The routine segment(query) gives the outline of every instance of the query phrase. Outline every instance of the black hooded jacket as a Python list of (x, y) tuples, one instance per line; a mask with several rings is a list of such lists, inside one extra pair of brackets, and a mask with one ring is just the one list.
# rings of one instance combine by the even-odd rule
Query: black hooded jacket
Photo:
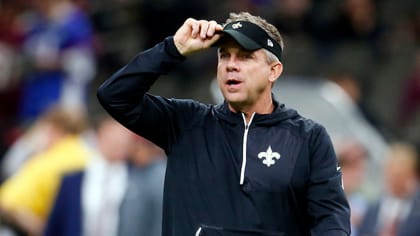
[(160, 75), (169, 72), (172, 67), (184, 60), (174, 45), (173, 38), (169, 37), (154, 47), (137, 55), (131, 62), (113, 75), (100, 86), (97, 94), (101, 104), (113, 117), (129, 129), (150, 140), (164, 149), (168, 157), (164, 193), (163, 236), (224, 235), (318, 235), (322, 236), (335, 235), (350, 235), (350, 216), (349, 207), (342, 188), (341, 175), (330, 139), (324, 128), (320, 125), (299, 115), (295, 110), (289, 109), (275, 101), (275, 111), (269, 115), (254, 114), (250, 122), (246, 125), (242, 114), (230, 112), (226, 103), (217, 105), (207, 105), (191, 100), (169, 99), (146, 93)]

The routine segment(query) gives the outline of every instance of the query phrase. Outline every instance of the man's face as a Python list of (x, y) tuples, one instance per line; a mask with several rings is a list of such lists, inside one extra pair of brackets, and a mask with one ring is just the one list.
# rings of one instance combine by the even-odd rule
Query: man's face
[(220, 47), (218, 51), (218, 57), (217, 78), (219, 86), (224, 97), (231, 106), (237, 110), (243, 108), (249, 108), (259, 104), (263, 98), (271, 97), (271, 90), (273, 79), (269, 79), (273, 77), (272, 65), (268, 63), (266, 53), (261, 49), (254, 51), (248, 51), (244, 49), (233, 40), (228, 38)]

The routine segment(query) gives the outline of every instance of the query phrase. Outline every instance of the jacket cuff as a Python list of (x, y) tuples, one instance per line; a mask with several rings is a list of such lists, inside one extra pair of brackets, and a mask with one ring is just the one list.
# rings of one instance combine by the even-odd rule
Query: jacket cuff
[(180, 53), (176, 47), (174, 41), (173, 36), (169, 36), (171, 37), (167, 37), (164, 41), (165, 41), (165, 51), (171, 56), (178, 59), (183, 60), (186, 58), (186, 57), (181, 54)]

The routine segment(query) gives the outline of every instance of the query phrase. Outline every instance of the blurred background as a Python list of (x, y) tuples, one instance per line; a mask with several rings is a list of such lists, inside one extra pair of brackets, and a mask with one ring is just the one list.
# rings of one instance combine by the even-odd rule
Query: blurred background
[[(383, 191), (393, 192), (385, 185), (386, 160), (395, 155), (415, 156), (411, 166), (417, 177), (418, 171), (418, 156), (420, 145), (420, 0), (203, 0), (199, 1), (183, 0), (0, 0), (0, 143), (1, 181), (5, 182), (22, 168), (33, 155), (47, 149), (45, 134), (45, 117), (51, 107), (59, 106), (83, 117), (87, 122), (87, 130), (94, 129), (95, 119), (103, 114), (95, 95), (98, 86), (139, 52), (152, 46), (173, 34), (186, 18), (213, 19), (222, 24), (231, 12), (247, 11), (261, 16), (278, 27), (285, 40), (285, 48), (282, 60), (284, 71), (274, 90), (277, 99), (325, 126), (332, 137), (340, 162), (353, 164), (353, 187), (348, 196), (354, 192), (361, 193), (354, 206), (364, 215), (370, 203), (377, 200)], [(163, 96), (182, 98), (193, 98), (206, 103), (220, 102), (221, 98), (214, 81), (216, 73), (216, 50), (212, 49), (190, 57), (170, 74), (165, 76), (156, 83), (151, 92)], [(94, 147), (96, 132), (83, 132), (85, 141)], [(394, 147), (404, 144), (412, 151), (394, 153)]]
[[(419, 97), (420, 50), (419, 45), (420, 3), (415, 0), (392, 1), (388, 0), (261, 0), (215, 1), (203, 0), (199, 2), (186, 0), (107, 0), (101, 1), (71, 0), (84, 13), (68, 22), (69, 26), (50, 26), (55, 23), (41, 21), (66, 21), (59, 7), (48, 6), (60, 1), (37, 0), (29, 2), (21, 0), (1, 0), (0, 5), (0, 67), (2, 72), (0, 78), (1, 114), (2, 145), (7, 145), (16, 133), (12, 128), (28, 124), (45, 107), (56, 100), (72, 106), (85, 106), (89, 111), (96, 112), (95, 91), (98, 85), (140, 51), (154, 45), (167, 36), (172, 35), (187, 17), (214, 19), (222, 23), (230, 11), (247, 11), (263, 16), (277, 26), (284, 36), (286, 45), (283, 58), (284, 70), (283, 78), (290, 77), (329, 79), (341, 82), (371, 123), (387, 138), (402, 137), (416, 143), (420, 135), (418, 107)], [(153, 88), (153, 92), (172, 97), (193, 97), (207, 103), (214, 102), (209, 87), (215, 73), (215, 51), (193, 56), (180, 68)], [(74, 84), (54, 92), (54, 87), (63, 87), (62, 82), (35, 81), (40, 77), (70, 77)], [(42, 94), (45, 102), (37, 102)], [(86, 96), (81, 90), (87, 90)]]

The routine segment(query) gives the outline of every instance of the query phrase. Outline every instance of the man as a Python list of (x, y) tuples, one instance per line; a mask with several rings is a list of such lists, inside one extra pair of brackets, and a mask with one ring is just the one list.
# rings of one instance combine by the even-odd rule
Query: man
[(344, 188), (351, 211), (351, 230), (352, 236), (356, 236), (360, 234), (356, 231), (363, 221), (363, 218), (368, 205), (368, 200), (366, 195), (363, 191), (363, 185), (365, 182), (368, 169), (369, 159), (370, 158), (369, 154), (363, 145), (359, 142), (351, 138), (345, 138), (347, 139), (340, 140), (335, 148), (340, 167), (344, 178), (342, 179)]
[(98, 121), (95, 138), (95, 144), (90, 153), (90, 159), (84, 169), (67, 173), (63, 177), (53, 203), (43, 235), (48, 236), (69, 236), (92, 235), (111, 236), (118, 235), (120, 211), (120, 206), (123, 201), (129, 181), (128, 169), (126, 163), (133, 141), (133, 134), (113, 119), (109, 117), (105, 117)]
[(411, 144), (404, 142), (395, 142), (390, 145), (389, 152), (385, 159), (383, 176), (384, 182), (384, 188), (379, 198), (374, 201), (368, 208), (358, 230), (360, 236), (392, 235), (399, 236), (414, 236), (419, 235), (420, 229), (419, 221), (420, 223), (420, 199), (419, 176), (418, 167), (419, 165), (418, 154), (415, 147)]
[[(35, 131), (37, 136), (35, 145), (37, 145), (37, 152), (29, 156), (14, 174), (7, 178), (5, 182), (0, 185), (0, 218), (4, 217), (14, 230), (30, 235), (40, 235), (43, 229), (49, 213), (54, 202), (54, 198), (58, 190), (63, 175), (67, 173), (83, 169), (90, 158), (91, 150), (84, 135), (87, 127), (87, 121), (84, 113), (79, 110), (67, 109), (57, 106), (51, 108), (43, 114), (37, 122)], [(28, 147), (22, 146), (21, 149), (35, 150), (32, 147)]]
[(138, 236), (142, 235), (153, 236), (160, 236), (162, 223), (162, 210), (163, 188), (166, 164), (166, 159), (161, 149), (149, 141), (141, 137), (137, 137), (130, 155), (128, 172), (129, 176), (126, 193), (120, 207), (120, 215), (118, 236)]
[[(168, 156), (165, 184), (162, 234), (166, 236), (215, 235), (350, 235), (349, 208), (341, 184), (341, 175), (331, 142), (324, 128), (312, 121), (304, 118), (273, 99), (271, 91), (273, 84), (280, 75), (283, 67), (280, 61), (283, 43), (276, 28), (261, 18), (247, 13), (231, 14), (224, 27), (213, 21), (187, 19), (173, 37), (169, 37), (154, 47), (141, 53), (104, 83), (98, 90), (98, 97), (101, 103), (110, 114), (125, 126), (163, 148)], [(218, 48), (217, 79), (226, 102), (218, 105), (207, 105), (191, 100), (168, 99), (146, 93), (159, 76), (168, 72), (192, 53), (210, 48), (217, 42)]]
[(63, 178), (45, 228), (44, 236), (79, 236), (83, 235), (120, 236), (137, 236), (141, 235), (154, 236), (161, 235), (162, 204), (165, 161), (161, 152), (155, 145), (140, 137), (134, 138), (133, 134), (113, 119), (107, 116), (97, 122), (95, 149), (92, 153), (92, 157), (84, 170), (77, 171), (66, 174)]

